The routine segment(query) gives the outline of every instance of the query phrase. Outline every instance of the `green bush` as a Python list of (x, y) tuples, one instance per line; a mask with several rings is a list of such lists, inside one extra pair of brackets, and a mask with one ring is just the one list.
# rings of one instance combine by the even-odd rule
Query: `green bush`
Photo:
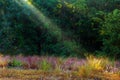
[(21, 67), (22, 66), (22, 62), (18, 60), (14, 59), (13, 59), (11, 63), (10, 62), (11, 67)]
[(39, 70), (40, 69), (44, 71), (47, 71), (52, 70), (52, 67), (50, 63), (48, 63), (48, 61), (44, 59), (40, 64)]
[(117, 9), (115, 10), (111, 13), (110, 12), (107, 16), (106, 14), (105, 21), (102, 26), (100, 31), (101, 37), (102, 35), (103, 47), (103, 51), (106, 52), (106, 55), (111, 56), (118, 57), (116, 56), (120, 55), (120, 10)]

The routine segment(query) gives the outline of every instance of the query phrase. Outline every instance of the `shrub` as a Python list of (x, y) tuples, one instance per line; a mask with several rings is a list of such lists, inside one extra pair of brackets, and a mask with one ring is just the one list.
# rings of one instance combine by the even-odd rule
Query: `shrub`
[(48, 61), (44, 59), (40, 62), (39, 70), (40, 69), (44, 71), (48, 71), (52, 69), (52, 67), (50, 63), (48, 63)]
[(117, 9), (115, 10), (111, 13), (110, 12), (107, 16), (106, 14), (105, 21), (102, 26), (100, 32), (102, 38), (103, 44), (103, 51), (107, 54), (105, 55), (110, 56), (114, 57), (112, 56), (116, 57), (120, 55), (120, 10)]
[(13, 59), (10, 63), (9, 65), (12, 67), (21, 67), (23, 65), (22, 62), (16, 59)]

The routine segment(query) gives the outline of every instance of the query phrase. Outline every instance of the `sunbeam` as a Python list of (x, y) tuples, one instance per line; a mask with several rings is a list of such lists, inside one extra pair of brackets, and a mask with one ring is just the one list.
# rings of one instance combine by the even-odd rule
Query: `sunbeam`
[[(52, 23), (52, 21), (48, 18), (40, 11), (35, 7), (34, 7), (30, 1), (28, 0), (22, 0), (20, 1), (16, 0), (16, 1), (19, 5), (27, 8), (27, 10), (28, 10), (33, 14), (29, 16), (33, 18), (31, 19), (34, 19), (34, 23), (35, 22), (39, 24), (39, 22), (42, 22), (44, 24), (44, 28), (46, 28), (51, 34), (59, 38), (58, 39), (58, 40), (62, 38), (62, 30), (59, 28), (58, 27), (56, 24)], [(52, 32), (53, 33), (51, 33), (51, 32)]]
[(77, 47), (79, 46), (75, 43), (77, 42), (71, 41), (71, 39), (67, 37), (61, 29), (62, 28), (60, 28), (47, 17), (39, 10), (33, 5), (31, 4), (33, 3), (28, 0), (22, 0), (18, 1), (20, 0), (15, 0), (18, 4), (24, 8), (28, 8), (26, 9), (28, 10), (33, 14), (29, 16), (32, 18), (30, 19), (34, 19), (34, 23), (35, 21), (38, 25), (40, 21), (41, 22), (44, 24), (44, 28), (48, 30), (48, 32), (55, 36), (56, 37), (58, 41), (63, 41), (64, 46), (68, 47), (69, 49), (74, 51), (75, 49), (75, 52), (78, 52), (80, 48), (81, 47)]

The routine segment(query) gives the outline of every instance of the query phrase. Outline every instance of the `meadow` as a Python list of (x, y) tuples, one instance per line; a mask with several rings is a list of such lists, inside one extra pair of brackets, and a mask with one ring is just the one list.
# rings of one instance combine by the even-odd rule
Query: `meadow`
[(107, 58), (103, 57), (97, 57), (90, 55), (83, 59), (81, 59), (74, 57), (64, 58), (60, 57), (46, 56), (24, 56), (20, 55), (14, 56), (7, 56), (1, 55), (0, 58), (0, 79), (3, 80), (119, 80), (120, 78), (120, 61), (111, 60)]

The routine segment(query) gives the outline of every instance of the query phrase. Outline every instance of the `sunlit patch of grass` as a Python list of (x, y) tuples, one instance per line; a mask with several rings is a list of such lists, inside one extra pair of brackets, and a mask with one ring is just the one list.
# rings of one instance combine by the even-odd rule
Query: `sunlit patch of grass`
[(108, 64), (110, 63), (108, 59), (106, 58), (97, 58), (91, 55), (87, 57), (87, 61), (85, 65), (79, 67), (79, 72), (77, 72), (81, 75), (80, 76), (84, 77), (88, 77), (94, 74), (98, 74), (104, 72), (105, 69)]
[(110, 64), (109, 60), (106, 58), (97, 58), (93, 56), (88, 56), (87, 59), (88, 63), (87, 64), (96, 70), (101, 71), (103, 71), (105, 69), (106, 65)]

